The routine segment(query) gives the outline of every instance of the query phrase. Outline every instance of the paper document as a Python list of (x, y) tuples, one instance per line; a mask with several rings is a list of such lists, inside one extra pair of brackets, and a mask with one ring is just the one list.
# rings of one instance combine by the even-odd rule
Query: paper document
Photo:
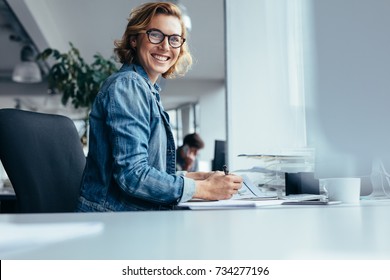
[(188, 207), (193, 210), (200, 209), (217, 209), (235, 208), (256, 207), (274, 205), (279, 205), (284, 201), (277, 200), (277, 195), (271, 195), (262, 193), (257, 186), (254, 185), (246, 175), (241, 175), (244, 180), (241, 188), (238, 193), (234, 195), (231, 199), (225, 200), (214, 201), (198, 200), (191, 200), (187, 202), (181, 203), (180, 202), (179, 206)]
[(244, 174), (240, 176), (242, 176), (243, 180), (242, 188), (239, 190), (237, 194), (233, 195), (232, 200), (261, 200), (265, 199), (266, 200), (273, 199), (277, 199), (277, 196), (274, 194), (268, 194), (261, 192), (259, 188), (249, 179), (249, 177)]

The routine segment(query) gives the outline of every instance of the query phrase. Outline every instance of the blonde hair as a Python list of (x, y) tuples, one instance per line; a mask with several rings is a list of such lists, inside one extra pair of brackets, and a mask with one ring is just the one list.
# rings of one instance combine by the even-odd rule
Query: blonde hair
[[(122, 63), (126, 63), (131, 64), (137, 60), (136, 51), (130, 44), (131, 38), (132, 36), (136, 36), (139, 32), (146, 29), (155, 15), (161, 14), (173, 16), (177, 17), (179, 19), (182, 30), (181, 37), (186, 38), (187, 32), (182, 18), (180, 9), (174, 4), (167, 2), (155, 2), (144, 4), (132, 10), (130, 14), (125, 32), (120, 40), (115, 40), (114, 43), (115, 46), (114, 51), (118, 59)], [(187, 43), (186, 42), (181, 46), (179, 55), (176, 63), (169, 68), (168, 71), (161, 75), (165, 78), (173, 78), (177, 76), (183, 76), (189, 69), (192, 63), (192, 57), (189, 51)]]

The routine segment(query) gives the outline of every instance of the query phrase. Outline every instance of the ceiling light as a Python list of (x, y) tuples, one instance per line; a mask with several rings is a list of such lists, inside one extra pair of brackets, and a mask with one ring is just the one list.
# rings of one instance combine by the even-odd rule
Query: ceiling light
[(22, 48), (21, 53), (21, 62), (16, 65), (13, 71), (12, 78), (13, 81), (21, 83), (37, 83), (42, 81), (41, 71), (38, 65), (34, 60), (34, 49), (29, 45), (27, 45)]

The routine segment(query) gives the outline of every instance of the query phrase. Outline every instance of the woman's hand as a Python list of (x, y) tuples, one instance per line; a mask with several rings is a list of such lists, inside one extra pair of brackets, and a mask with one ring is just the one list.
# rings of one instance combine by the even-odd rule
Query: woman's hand
[[(197, 180), (196, 178), (196, 190), (193, 198), (197, 198), (209, 200), (217, 200), (230, 199), (233, 195), (237, 193), (242, 186), (243, 177), (236, 175), (232, 174), (226, 175), (222, 172), (218, 171), (216, 172), (203, 172), (203, 179)], [(188, 175), (192, 175), (189, 172)], [(195, 173), (200, 173), (199, 171)]]

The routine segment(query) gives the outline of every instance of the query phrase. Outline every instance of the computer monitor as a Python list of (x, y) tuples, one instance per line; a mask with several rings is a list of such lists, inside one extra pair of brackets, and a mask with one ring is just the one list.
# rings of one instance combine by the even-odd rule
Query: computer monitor
[(307, 129), (309, 145), (316, 149), (315, 174), (317, 178), (342, 177), (356, 177), (369, 178), (373, 185), (374, 190), (386, 195), (386, 187), (390, 191), (385, 171), (390, 171), (390, 39), (388, 27), (390, 23), (390, 6), (388, 1), (365, 1), (345, 0), (343, 1), (312, 1), (313, 14), (312, 19), (313, 58), (311, 62), (313, 73), (311, 90), (306, 92), (307, 114)]
[(226, 141), (222, 140), (215, 140), (214, 153), (214, 158), (212, 162), (212, 171), (222, 171), (223, 169), (223, 165), (227, 164), (226, 163)]

